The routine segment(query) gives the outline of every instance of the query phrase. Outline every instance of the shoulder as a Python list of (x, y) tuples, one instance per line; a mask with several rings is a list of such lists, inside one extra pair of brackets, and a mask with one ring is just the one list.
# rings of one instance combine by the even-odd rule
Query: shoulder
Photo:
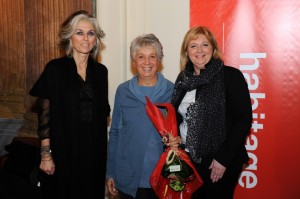
[(242, 74), (240, 70), (234, 67), (230, 66), (228, 66), (224, 65), (224, 72), (226, 75), (231, 74), (239, 74), (237, 73)]
[(58, 65), (65, 64), (69, 62), (71, 61), (69, 60), (73, 60), (72, 59), (65, 56), (66, 57), (56, 58), (51, 60), (46, 64), (49, 65)]
[(160, 72), (157, 73), (158, 77), (158, 81), (161, 82), (165, 82), (168, 88), (169, 87), (174, 87), (174, 83), (172, 82), (168, 79)]
[(118, 99), (119, 99), (126, 95), (126, 93), (130, 93), (129, 90), (129, 80), (126, 81), (118, 85), (117, 88), (115, 92), (115, 98)]
[(175, 84), (169, 80), (167, 80), (167, 90), (169, 90), (172, 94), (173, 92), (173, 90), (175, 86)]
[(100, 69), (98, 70), (103, 70), (107, 71), (108, 70), (106, 66), (103, 64), (96, 62), (95, 61), (96, 68)]
[(96, 61), (92, 59), (90, 59), (90, 64), (91, 62), (94, 67), (95, 65), (95, 70), (97, 70), (103, 72), (108, 73), (108, 71), (107, 67), (103, 64)]
[(60, 69), (63, 67), (60, 67), (66, 65), (70, 62), (70, 58), (64, 57), (60, 57), (62, 58), (56, 58), (51, 60), (47, 63), (45, 68), (48, 69), (52, 69), (52, 70), (56, 69)]
[(166, 78), (164, 78), (166, 83), (167, 88), (169, 89), (173, 89), (174, 87), (174, 83), (169, 80)]
[(174, 86), (174, 83), (167, 79), (167, 84), (172, 87)]
[(66, 64), (63, 63), (65, 62), (63, 58), (55, 58), (57, 59), (53, 59), (47, 62), (44, 68), (43, 73), (46, 74), (50, 74), (55, 73), (60, 70), (63, 70), (64, 67), (60, 67)]
[(184, 72), (184, 71), (180, 71), (178, 75), (177, 76), (175, 83), (176, 85), (180, 80), (181, 82)]
[(224, 66), (224, 75), (225, 81), (229, 79), (232, 81), (236, 79), (237, 80), (241, 80), (241, 79), (245, 80), (242, 72), (238, 69), (234, 67), (230, 66)]
[(228, 66), (224, 66), (224, 79), (225, 87), (227, 91), (234, 91), (232, 92), (244, 91), (248, 90), (248, 86), (245, 78), (243, 74), (239, 69), (232, 67)]
[(117, 90), (122, 90), (129, 87), (129, 81), (131, 80), (128, 80), (120, 84), (119, 85), (117, 88)]

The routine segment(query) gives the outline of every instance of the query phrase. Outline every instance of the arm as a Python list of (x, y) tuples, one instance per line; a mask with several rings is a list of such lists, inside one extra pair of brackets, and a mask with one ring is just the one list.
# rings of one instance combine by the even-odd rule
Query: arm
[(117, 191), (115, 187), (114, 177), (115, 165), (115, 159), (117, 151), (117, 145), (119, 137), (119, 131), (122, 127), (122, 114), (120, 106), (120, 94), (119, 89), (117, 89), (115, 99), (113, 112), (112, 117), (112, 121), (109, 133), (108, 150), (107, 171), (107, 179), (106, 183), (108, 190), (109, 193), (114, 196), (117, 195)]
[(244, 148), (245, 140), (250, 131), (252, 120), (252, 109), (251, 100), (247, 84), (243, 75), (239, 70), (231, 67), (228, 67), (224, 72), (225, 83), (226, 97), (226, 132), (226, 139), (215, 158), (219, 163), (226, 167), (228, 167), (241, 151)]
[(40, 109), (38, 115), (38, 135), (41, 140), (41, 156), (40, 169), (44, 172), (49, 175), (53, 175), (55, 170), (55, 167), (54, 162), (52, 158), (50, 144), (49, 128), (50, 114), (49, 115), (50, 108), (50, 104), (48, 99), (39, 98), (39, 105)]

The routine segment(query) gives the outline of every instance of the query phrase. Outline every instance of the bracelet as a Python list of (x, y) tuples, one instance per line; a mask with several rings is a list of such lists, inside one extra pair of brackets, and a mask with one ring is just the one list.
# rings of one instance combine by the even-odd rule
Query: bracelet
[(51, 150), (49, 151), (43, 151), (39, 154), (43, 155), (47, 154), (51, 154)]
[(51, 154), (51, 151), (50, 146), (43, 146), (42, 145), (40, 154), (42, 155), (47, 154)]
[(52, 158), (52, 155), (47, 153), (45, 154), (41, 154), (41, 158), (43, 159), (48, 158)]
[(48, 160), (42, 159), (40, 160), (43, 161), (53, 161), (52, 157), (51, 159), (46, 159)]

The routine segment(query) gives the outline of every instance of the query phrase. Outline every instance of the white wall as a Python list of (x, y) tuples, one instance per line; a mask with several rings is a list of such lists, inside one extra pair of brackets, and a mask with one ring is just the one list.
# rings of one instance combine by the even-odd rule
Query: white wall
[(163, 46), (164, 50), (163, 68), (162, 72), (170, 81), (174, 82), (179, 72), (179, 56), (181, 43), (184, 35), (189, 27), (189, 0), (96, 0), (96, 10), (97, 18), (106, 35), (103, 41), (106, 47), (102, 53), (102, 63), (107, 66), (109, 73), (109, 99), (112, 109), (113, 107), (115, 91), (118, 85), (126, 80), (130, 79), (133, 75), (130, 68), (129, 51), (130, 42), (139, 35), (145, 33), (154, 33), (160, 40)]

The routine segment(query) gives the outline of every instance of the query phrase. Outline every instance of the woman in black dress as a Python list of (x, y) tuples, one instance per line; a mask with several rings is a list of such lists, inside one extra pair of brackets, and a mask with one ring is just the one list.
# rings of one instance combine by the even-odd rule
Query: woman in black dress
[(40, 168), (46, 176), (42, 182), (41, 186), (44, 194), (44, 198), (79, 198), (83, 199), (90, 198), (105, 198), (105, 190), (106, 160), (107, 136), (107, 118), (110, 112), (110, 107), (108, 101), (108, 72), (105, 66), (97, 62), (97, 58), (102, 45), (101, 40), (104, 34), (95, 18), (85, 11), (77, 11), (71, 15), (62, 23), (59, 33), (60, 41), (59, 45), (66, 53), (65, 57), (54, 59), (47, 63), (43, 72), (30, 91), (30, 95), (38, 97), (40, 109), (39, 117), (38, 135), (41, 140), (41, 157)]

